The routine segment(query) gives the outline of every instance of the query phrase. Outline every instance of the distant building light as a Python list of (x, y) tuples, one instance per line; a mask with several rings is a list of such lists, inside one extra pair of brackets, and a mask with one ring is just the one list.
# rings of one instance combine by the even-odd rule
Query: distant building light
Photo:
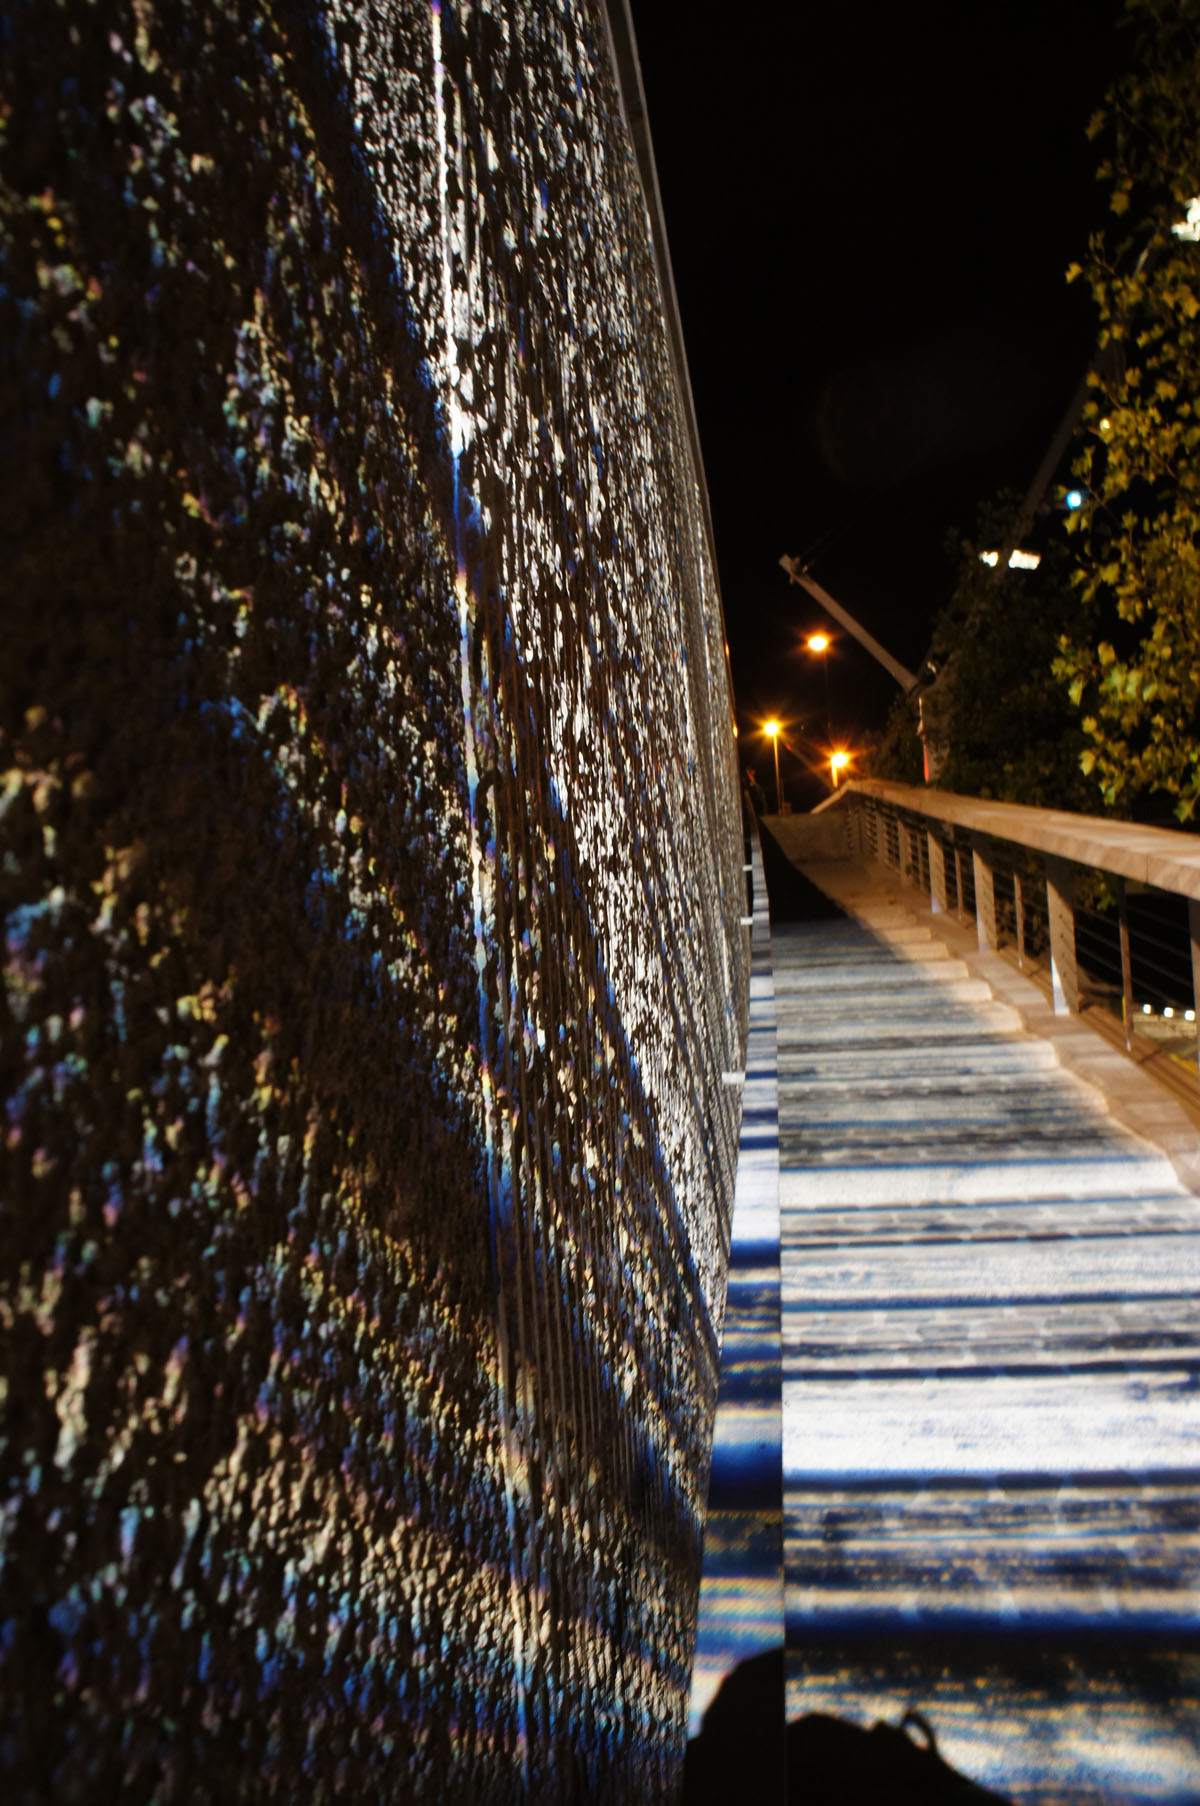
[(1148, 1015), (1152, 1013), (1152, 1006), (1148, 1003), (1142, 1004), (1142, 1013)]
[[(1008, 559), (1008, 567), (1013, 569), (1034, 570), (1040, 566), (1041, 554), (1019, 550), (1013, 550)], [(992, 550), (979, 553), (980, 561), (992, 568), (999, 564), (999, 552)]]
[(1164, 1019), (1172, 1019), (1174, 1016), (1174, 1010), (1172, 1006), (1165, 1006), (1162, 1012)]
[(1196, 1013), (1194, 1009), (1187, 1009), (1184, 1014), (1186, 1021), (1195, 1023), (1196, 1018)]
[(1183, 241), (1200, 242), (1200, 197), (1194, 197), (1190, 202), (1185, 220), (1172, 226), (1172, 232)]
[(1077, 488), (1073, 488), (1067, 491), (1064, 499), (1067, 509), (1073, 511), (1081, 507), (1085, 499), (1082, 491)]

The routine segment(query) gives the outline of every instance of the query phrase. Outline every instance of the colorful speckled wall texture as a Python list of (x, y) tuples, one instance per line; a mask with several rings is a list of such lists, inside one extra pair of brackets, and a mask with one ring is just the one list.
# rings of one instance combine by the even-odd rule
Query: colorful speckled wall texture
[(0, 1340), (4, 1394), (0, 1792), (18, 1801), (653, 1801), (672, 1797), (681, 1763), (738, 1118), (747, 985), (741, 842), (720, 609), (650, 223), (599, 0), (9, 0), (3, 15), (1, 878), (6, 951)]

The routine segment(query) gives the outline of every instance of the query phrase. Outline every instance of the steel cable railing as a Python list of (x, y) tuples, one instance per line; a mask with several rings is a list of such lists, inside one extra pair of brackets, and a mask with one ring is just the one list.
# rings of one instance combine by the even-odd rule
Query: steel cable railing
[(1197, 973), (1200, 969), (1200, 836), (996, 803), (863, 779), (848, 784), (830, 804), (854, 811), (860, 846), (965, 924), (976, 923), (980, 946), (1011, 951), (1021, 967), (1050, 988), (1060, 1009), (1102, 1008), (1122, 1023), (1126, 1047), (1144, 1057), (1161, 1055), (1197, 1076)]

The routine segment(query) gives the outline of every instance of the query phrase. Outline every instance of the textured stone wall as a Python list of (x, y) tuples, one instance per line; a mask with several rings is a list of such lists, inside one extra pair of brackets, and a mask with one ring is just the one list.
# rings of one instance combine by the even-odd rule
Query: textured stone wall
[(68, 0), (9, 0), (1, 20), (0, 904), (4, 915), (0, 1528), (0, 1790), (12, 1801), (648, 1801), (670, 1798), (680, 1766), (735, 1151), (746, 988), (740, 840), (722, 626), (648, 223), (598, 0)]

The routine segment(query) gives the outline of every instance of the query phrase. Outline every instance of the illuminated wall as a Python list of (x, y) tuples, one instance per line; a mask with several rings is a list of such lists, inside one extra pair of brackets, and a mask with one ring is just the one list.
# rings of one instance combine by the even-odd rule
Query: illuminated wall
[(20, 1800), (660, 1800), (680, 1767), (736, 1141), (747, 988), (740, 836), (720, 612), (647, 213), (598, 0), (204, 0), (10, 0), (0, 32), (3, 67), (0, 812), (6, 964), (0, 1334), (4, 1396), (0, 1780)]

